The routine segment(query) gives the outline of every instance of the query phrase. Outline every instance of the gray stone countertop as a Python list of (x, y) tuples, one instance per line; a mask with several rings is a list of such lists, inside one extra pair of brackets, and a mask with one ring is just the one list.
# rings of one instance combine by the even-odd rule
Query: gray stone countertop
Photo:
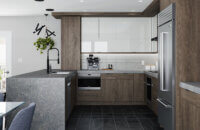
[(131, 70), (100, 70), (94, 71), (88, 70), (72, 71), (55, 70), (51, 70), (54, 72), (71, 72), (68, 74), (54, 74), (56, 73), (47, 74), (46, 70), (38, 70), (40, 71), (36, 71), (32, 72), (19, 75), (17, 75), (9, 78), (63, 78), (70, 77), (74, 76), (77, 72), (80, 73), (86, 73), (84, 72), (93, 73), (101, 73), (99, 74), (104, 73), (122, 73), (126, 74), (125, 73), (129, 74), (136, 73), (143, 73), (153, 77), (158, 78), (158, 73), (155, 73), (147, 71)]
[(195, 93), (200, 94), (200, 82), (180, 82), (180, 87), (184, 89), (188, 90)]
[(81, 70), (77, 72), (80, 73), (101, 73), (99, 74), (108, 73), (120, 73), (124, 74), (128, 73), (126, 74), (139, 73), (144, 73), (148, 75), (153, 77), (158, 78), (158, 73), (156, 72), (157, 73), (148, 71), (136, 70), (92, 70), (94, 71), (90, 70)]
[(86, 73), (84, 72), (93, 73), (101, 73), (99, 74), (104, 73), (130, 73), (128, 74), (135, 73), (144, 73), (144, 71), (134, 70), (79, 70), (78, 73)]
[(76, 73), (76, 71), (70, 71), (56, 70), (52, 70), (52, 72), (69, 72), (69, 74), (57, 74), (53, 73), (47, 74), (46, 70), (44, 69), (45, 70), (41, 70), (28, 73), (23, 74), (10, 77), (11, 78), (66, 78), (74, 76)]

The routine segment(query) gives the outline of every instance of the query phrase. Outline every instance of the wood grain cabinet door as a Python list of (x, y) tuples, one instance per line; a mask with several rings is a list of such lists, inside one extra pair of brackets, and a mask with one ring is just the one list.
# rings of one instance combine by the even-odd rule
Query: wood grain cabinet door
[(133, 99), (133, 74), (103, 74), (102, 77), (102, 88), (104, 91), (104, 101), (107, 102), (131, 102)]
[(80, 59), (81, 43), (81, 20), (80, 16), (75, 16), (77, 17), (71, 16), (65, 16), (67, 17), (62, 17), (61, 22), (61, 28), (62, 32), (61, 41), (61, 69), (64, 70), (80, 70)]
[(145, 93), (144, 86), (145, 88), (144, 83), (144, 74), (134, 74), (134, 91), (133, 89), (134, 93), (134, 100), (133, 98), (134, 102), (143, 102), (144, 104), (145, 100), (145, 95), (144, 97)]
[(182, 121), (183, 127), (182, 125), (182, 130), (199, 130), (200, 128), (200, 95), (198, 94), (196, 94), (192, 92), (182, 89), (181, 92), (181, 107)]
[(107, 77), (103, 79), (102, 80), (102, 87), (104, 88), (102, 88), (104, 92), (103, 91), (104, 95), (104, 101), (107, 102), (114, 102), (116, 97), (117, 93), (118, 84), (116, 80), (117, 80), (117, 78), (113, 76), (109, 77)]
[(133, 79), (118, 79), (117, 83), (118, 82), (117, 88), (118, 86), (117, 90), (116, 95), (117, 93), (116, 97), (116, 101), (123, 102), (132, 102), (133, 100)]

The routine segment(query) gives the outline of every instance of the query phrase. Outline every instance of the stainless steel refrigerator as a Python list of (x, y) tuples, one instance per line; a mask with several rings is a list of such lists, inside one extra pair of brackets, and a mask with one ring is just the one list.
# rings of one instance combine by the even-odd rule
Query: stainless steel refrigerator
[(159, 92), (157, 102), (158, 100), (158, 119), (160, 124), (164, 129), (165, 130), (174, 130), (175, 124), (174, 125), (175, 119), (175, 69), (175, 4), (172, 4), (158, 14), (158, 40), (159, 64), (159, 82), (160, 80), (159, 88)]

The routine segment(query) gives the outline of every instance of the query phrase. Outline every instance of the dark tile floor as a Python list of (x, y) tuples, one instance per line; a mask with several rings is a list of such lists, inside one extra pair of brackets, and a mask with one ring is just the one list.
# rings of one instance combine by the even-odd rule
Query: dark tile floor
[(157, 121), (157, 118), (150, 109), (145, 106), (76, 106), (68, 122), (67, 126), (67, 130), (161, 130)]

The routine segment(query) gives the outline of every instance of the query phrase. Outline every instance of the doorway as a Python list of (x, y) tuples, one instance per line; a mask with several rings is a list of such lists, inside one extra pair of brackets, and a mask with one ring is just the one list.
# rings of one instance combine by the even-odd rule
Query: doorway
[(6, 78), (11, 76), (12, 74), (12, 32), (10, 31), (0, 31), (0, 91), (1, 93), (5, 93), (6, 91)]

